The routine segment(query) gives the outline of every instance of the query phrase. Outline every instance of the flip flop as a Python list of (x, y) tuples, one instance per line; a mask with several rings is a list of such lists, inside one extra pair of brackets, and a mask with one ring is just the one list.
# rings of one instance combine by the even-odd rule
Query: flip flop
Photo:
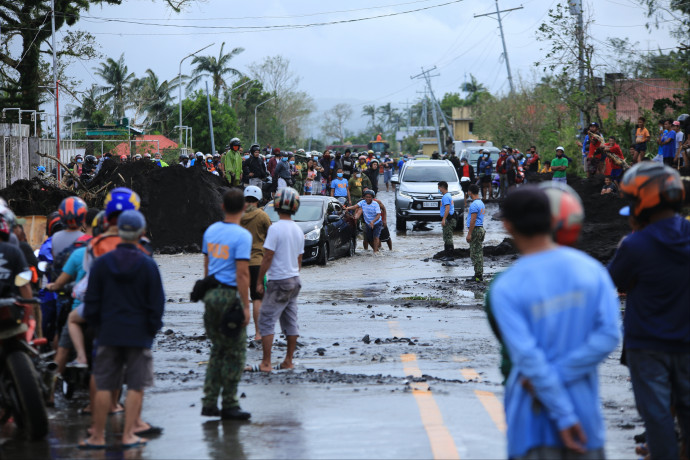
[(157, 427), (150, 424), (149, 423), (149, 428), (144, 430), (134, 432), (135, 435), (140, 436), (151, 436), (160, 435), (164, 432), (162, 427)]
[(260, 364), (254, 364), (250, 366), (245, 368), (244, 371), (247, 372), (265, 372), (260, 369)]
[(106, 449), (106, 445), (100, 445), (90, 444), (86, 438), (83, 442), (78, 445), (78, 449), (83, 450), (102, 450)]
[(123, 409), (119, 409), (114, 411), (109, 412), (108, 416), (109, 415), (114, 415), (122, 413), (124, 413), (124, 407)]
[(282, 364), (280, 363), (278, 364), (276, 364), (273, 368), (273, 370), (286, 372), (288, 371), (292, 371), (294, 370), (294, 366), (293, 368), (282, 368)]
[(145, 441), (141, 438), (139, 437), (136, 442), (127, 444), (122, 443), (122, 448), (125, 449), (135, 448), (139, 447), (143, 447), (147, 445), (147, 441)]

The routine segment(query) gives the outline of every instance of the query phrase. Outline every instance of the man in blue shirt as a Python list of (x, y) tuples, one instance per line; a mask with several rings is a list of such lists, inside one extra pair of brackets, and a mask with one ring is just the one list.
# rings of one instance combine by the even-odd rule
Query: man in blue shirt
[(483, 227), (483, 221), (485, 213), (485, 206), (479, 195), (479, 188), (475, 183), (469, 186), (469, 194), (472, 201), (470, 205), (466, 220), (466, 225), (468, 229), (466, 240), (470, 245), (470, 255), (474, 270), (474, 277), (471, 279), (476, 282), (483, 282), (483, 243), (485, 236), (485, 231)]
[(684, 190), (680, 175), (673, 169), (655, 162), (640, 162), (627, 171), (620, 185), (621, 193), (633, 203), (626, 209), (635, 231), (623, 240), (608, 267), (609, 273), (619, 290), (627, 293), (624, 326), (625, 357), (629, 370), (637, 408), (645, 424), (647, 446), (652, 459), (683, 458), (678, 448), (672, 405), (675, 407), (685, 446), (690, 445), (690, 223), (677, 214), (683, 203)]
[(373, 190), (365, 190), (363, 194), (364, 199), (355, 205), (346, 208), (346, 210), (356, 210), (361, 207), (363, 217), (366, 225), (365, 236), (366, 240), (371, 244), (374, 254), (378, 254), (380, 243), (380, 236), (383, 225), (381, 209), (379, 205), (374, 199), (375, 194)]
[(331, 196), (337, 198), (339, 202), (343, 205), (350, 204), (350, 197), (349, 184), (348, 180), (344, 178), (344, 173), (342, 167), (337, 170), (336, 178), (331, 181)]
[(667, 165), (672, 165), (676, 153), (675, 148), (675, 144), (676, 132), (672, 128), (673, 119), (666, 119), (663, 126), (664, 130), (659, 139), (659, 153), (663, 158), (663, 163)]
[[(512, 367), (506, 384), (505, 401), (509, 458), (565, 458), (579, 454), (592, 458), (603, 458), (605, 429), (599, 397), (597, 367), (616, 347), (619, 341), (619, 304), (613, 283), (602, 265), (582, 252), (566, 247), (560, 247), (552, 240), (550, 203), (544, 191), (532, 186), (524, 186), (507, 195), (501, 213), (504, 225), (522, 256), (494, 282), (490, 297), (494, 316), (512, 363)], [(530, 280), (530, 289), (519, 289), (526, 279)]]
[(451, 195), (448, 191), (448, 184), (445, 180), (438, 182), (438, 191), (442, 196), (440, 208), (440, 212), (443, 238), (445, 255), (442, 260), (450, 261), (454, 260), (453, 251), (454, 253), (453, 232), (457, 224), (457, 217), (455, 211), (454, 203)]
[[(246, 420), (250, 418), (250, 414), (241, 410), (237, 396), (237, 387), (244, 368), (246, 356), (246, 327), (250, 320), (249, 299), (249, 266), (252, 244), (252, 234), (240, 226), (245, 204), (244, 195), (241, 189), (234, 188), (225, 193), (223, 200), (224, 220), (212, 225), (204, 232), (202, 250), (204, 254), (204, 272), (206, 277), (213, 275), (217, 286), (207, 291), (203, 299), (205, 305), (204, 322), (207, 336), (211, 342), (211, 349), (204, 386), (203, 404), (201, 414), (205, 416), (220, 416), (224, 419)], [(222, 392), (222, 410), (218, 410), (217, 401)]]

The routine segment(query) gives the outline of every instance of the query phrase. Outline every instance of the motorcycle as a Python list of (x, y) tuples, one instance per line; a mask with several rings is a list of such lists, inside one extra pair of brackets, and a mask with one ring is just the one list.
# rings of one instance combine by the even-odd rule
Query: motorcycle
[[(49, 394), (49, 384), (58, 366), (53, 361), (46, 361), (36, 348), (46, 344), (46, 339), (33, 339), (36, 323), (33, 314), (33, 304), (38, 304), (40, 299), (0, 298), (0, 413), (0, 426), (13, 418), (19, 430), (32, 440), (41, 439), (48, 433), (48, 419), (45, 402)], [(26, 280), (26, 274), (18, 274), (15, 284), (20, 286), (31, 281), (31, 272)]]
[(492, 176), (492, 198), (494, 199), (498, 199), (500, 195), (500, 177), (498, 173), (493, 173)]

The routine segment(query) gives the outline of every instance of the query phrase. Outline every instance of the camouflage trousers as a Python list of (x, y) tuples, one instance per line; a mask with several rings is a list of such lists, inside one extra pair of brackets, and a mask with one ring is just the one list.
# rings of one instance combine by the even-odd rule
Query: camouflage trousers
[(483, 246), (482, 246), (485, 236), (485, 231), (483, 227), (474, 227), (471, 235), (470, 250), (470, 256), (474, 269), (474, 273), (476, 277), (483, 277)]
[(204, 407), (217, 407), (218, 396), (222, 394), (222, 409), (228, 409), (239, 407), (237, 388), (244, 369), (246, 358), (246, 328), (243, 328), (237, 337), (228, 337), (220, 332), (221, 319), (225, 309), (234, 304), (236, 297), (236, 289), (218, 288), (208, 291), (203, 300), (205, 304), (204, 321), (207, 336), (211, 343), (211, 348), (203, 390), (204, 394), (202, 401)]
[(455, 215), (446, 217), (446, 225), (442, 227), (442, 232), (444, 245), (446, 248), (453, 247), (453, 233), (455, 229), (457, 222)]

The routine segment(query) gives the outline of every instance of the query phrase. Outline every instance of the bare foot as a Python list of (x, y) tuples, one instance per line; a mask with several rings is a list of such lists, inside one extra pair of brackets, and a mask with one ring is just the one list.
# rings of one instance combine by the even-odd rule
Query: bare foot
[(254, 341), (261, 341), (262, 338), (260, 334), (258, 333), (256, 333), (254, 339)]
[(288, 363), (284, 361), (279, 365), (279, 369), (283, 370), (294, 369), (294, 364), (292, 363)]

